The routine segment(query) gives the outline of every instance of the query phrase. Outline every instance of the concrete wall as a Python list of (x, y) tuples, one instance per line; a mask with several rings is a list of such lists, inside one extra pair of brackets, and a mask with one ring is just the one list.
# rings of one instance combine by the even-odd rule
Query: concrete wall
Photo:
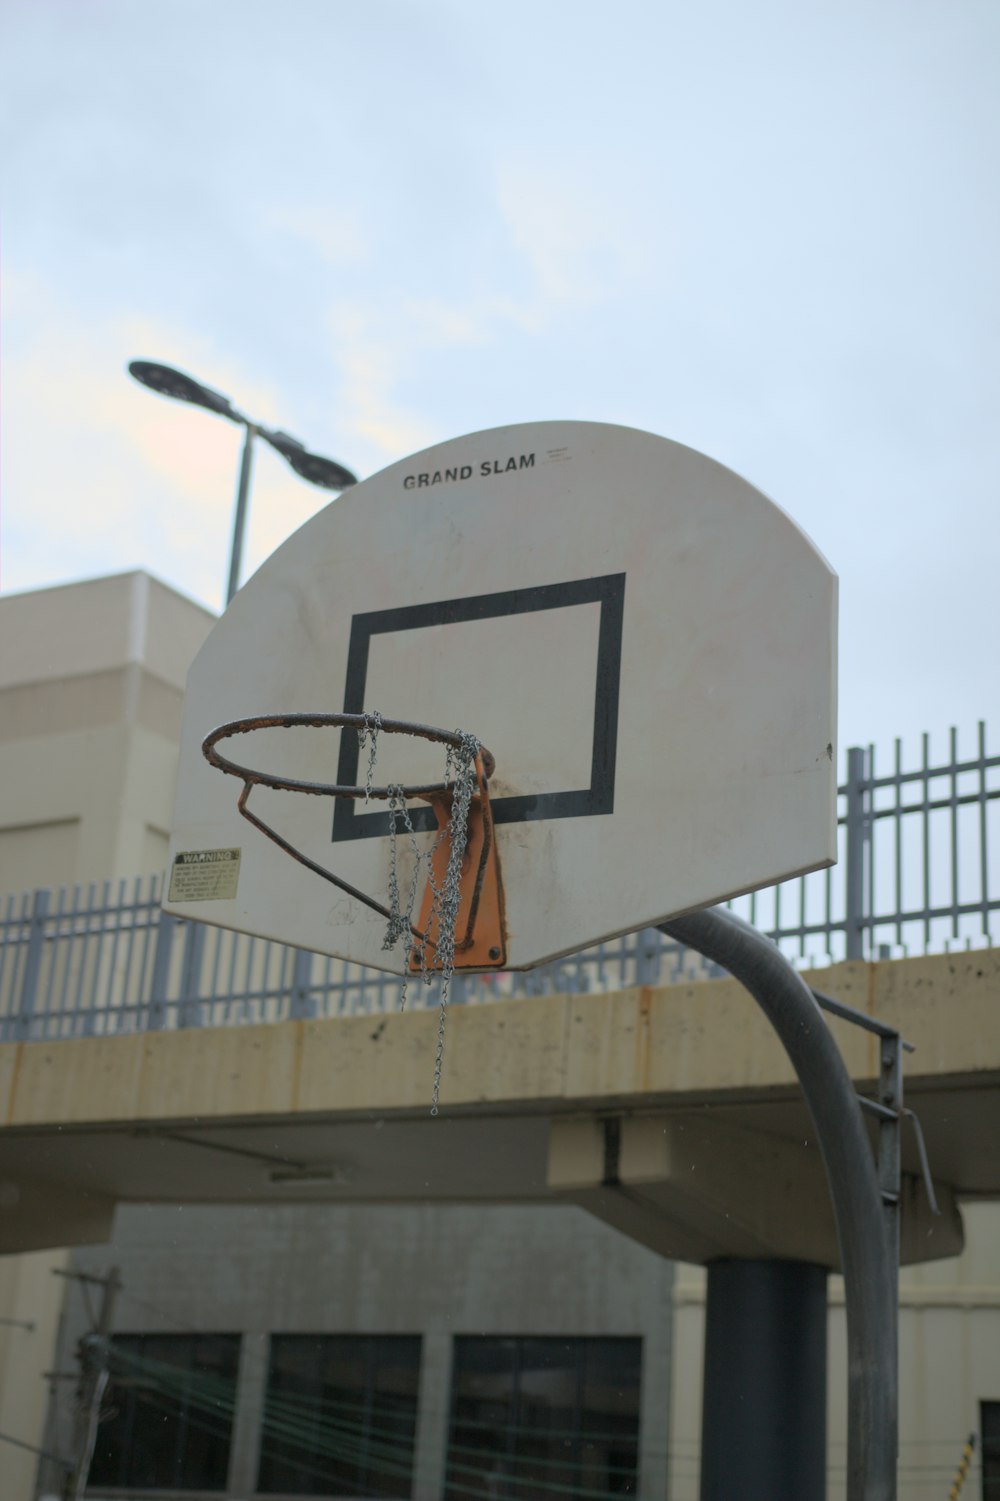
[[(143, 573), (128, 574), (0, 598), (0, 899), (33, 888), (148, 874), (165, 865), (186, 669), (214, 619), (205, 610)], [(0, 1319), (34, 1323), (31, 1332), (0, 1321), (0, 1432), (32, 1445), (42, 1446), (48, 1395), (42, 1372), (52, 1369), (54, 1334), (66, 1284), (50, 1274), (53, 1266), (66, 1264), (66, 1253), (58, 1251), (0, 1258)], [(0, 1441), (0, 1498), (4, 1501), (32, 1501), (38, 1460), (28, 1451)]]
[[(643, 1343), (639, 1494), (643, 1501), (660, 1501), (666, 1493), (673, 1265), (570, 1206), (545, 1207), (444, 1207), (122, 1208), (111, 1246), (75, 1252), (76, 1266), (100, 1274), (116, 1263), (124, 1280), (115, 1323), (119, 1332), (172, 1332), (183, 1329), (244, 1335), (228, 1496), (244, 1498), (255, 1489), (259, 1431), (270, 1333), (419, 1333), (423, 1339), (414, 1501), (440, 1501), (447, 1436), (452, 1338), (462, 1334), (641, 1336)], [(85, 1325), (80, 1295), (70, 1299), (59, 1359), (65, 1365)], [(57, 1443), (68, 1443), (64, 1413), (52, 1436)]]
[(165, 862), (186, 670), (214, 617), (142, 572), (0, 598), (0, 894), (33, 887), (147, 874)]
[[(0, 1258), (0, 1432), (39, 1447), (43, 1440), (48, 1391), (42, 1372), (51, 1371), (65, 1283), (53, 1273), (68, 1264), (66, 1251), (47, 1252)], [(4, 1501), (25, 1501), (34, 1496), (38, 1459), (31, 1450), (0, 1442), (0, 1494)]]

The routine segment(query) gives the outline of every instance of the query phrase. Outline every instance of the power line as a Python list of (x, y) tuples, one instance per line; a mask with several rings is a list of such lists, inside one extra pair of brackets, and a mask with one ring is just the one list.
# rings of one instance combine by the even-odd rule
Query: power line
[[(358, 1465), (362, 1468), (410, 1479), (414, 1462), (400, 1456), (410, 1445), (382, 1441), (377, 1435), (397, 1436), (379, 1425), (370, 1423), (333, 1425), (327, 1421), (316, 1422), (316, 1406), (289, 1400), (266, 1403), (261, 1424), (260, 1456), (308, 1474), (327, 1476), (328, 1470), (308, 1461), (319, 1457)], [(588, 1501), (611, 1501), (616, 1493), (527, 1475), (510, 1474), (517, 1466), (573, 1471), (577, 1456), (563, 1460), (494, 1452), (478, 1447), (449, 1445), (449, 1488), (467, 1497), (489, 1501), (490, 1495), (458, 1475), (481, 1476), (493, 1460), (503, 1463), (507, 1487), (541, 1484), (555, 1496), (576, 1496)], [(234, 1415), (235, 1386), (219, 1378), (187, 1372), (176, 1366), (118, 1348), (114, 1352), (138, 1375), (147, 1374), (155, 1384), (143, 1389), (146, 1401), (166, 1397), (210, 1416)], [(221, 1438), (229, 1436), (230, 1426), (196, 1423), (199, 1428)], [(310, 1458), (296, 1459), (274, 1446), (275, 1439), (305, 1452)], [(636, 1474), (634, 1466), (603, 1465), (609, 1473)], [(459, 1453), (472, 1455), (478, 1463), (465, 1463), (454, 1457)], [(576, 1436), (584, 1442), (592, 1436), (582, 1432)]]
[[(356, 1464), (360, 1456), (377, 1469), (409, 1477), (413, 1466), (400, 1455), (413, 1441), (375, 1421), (360, 1421), (370, 1409), (364, 1403), (273, 1395), (267, 1396), (261, 1426), (260, 1458), (280, 1462), (309, 1475), (326, 1476), (329, 1469), (308, 1461), (318, 1457)], [(201, 1414), (223, 1419), (222, 1427), (199, 1422), (197, 1427), (219, 1438), (229, 1438), (236, 1407), (235, 1380), (185, 1370), (175, 1365), (124, 1351), (116, 1342), (115, 1355), (124, 1358), (137, 1374), (156, 1378), (160, 1397), (183, 1402)], [(479, 1474), (491, 1455), (488, 1449), (449, 1443), (449, 1487), (471, 1497), (483, 1494), (459, 1478), (460, 1473)], [(953, 1475), (952, 1465), (914, 1457), (899, 1464), (898, 1473), (912, 1482)], [(661, 1453), (677, 1472), (697, 1473), (699, 1454), (697, 1439), (679, 1440)], [(519, 1424), (519, 1434), (537, 1433), (551, 1439), (561, 1434), (581, 1439), (611, 1439), (618, 1436)], [(565, 1466), (564, 1461), (514, 1454), (494, 1455), (510, 1467), (531, 1465), (537, 1469)], [(175, 1324), (193, 1337), (205, 1337), (205, 1332), (174, 1318), (163, 1309), (129, 1293), (124, 1296)], [(948, 1440), (922, 1439), (904, 1445), (904, 1450), (951, 1447)], [(562, 1487), (555, 1482), (546, 1488), (591, 1497), (604, 1497), (609, 1493)], [(493, 1425), (472, 1420), (455, 1424), (460, 1429), (489, 1430)], [(825, 1467), (829, 1476), (844, 1472), (845, 1463), (830, 1460)], [(506, 1471), (505, 1483), (516, 1486), (528, 1480)], [(274, 1444), (286, 1444), (300, 1451), (301, 1458), (292, 1457)], [(603, 1466), (611, 1472), (635, 1473), (630, 1466)], [(462, 1463), (461, 1455), (471, 1456), (482, 1463)], [(147, 1399), (153, 1395), (153, 1387), (146, 1387)], [(833, 1440), (832, 1448), (844, 1447)]]

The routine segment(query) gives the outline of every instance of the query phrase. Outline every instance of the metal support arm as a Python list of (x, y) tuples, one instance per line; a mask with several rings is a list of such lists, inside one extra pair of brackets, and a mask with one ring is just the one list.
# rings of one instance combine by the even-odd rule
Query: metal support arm
[(848, 1349), (847, 1501), (895, 1501), (897, 1437), (896, 1268), (891, 1257), (875, 1165), (853, 1085), (839, 1050), (807, 985), (770, 940), (729, 912), (711, 908), (662, 924), (663, 932), (725, 968), (755, 997), (777, 1033), (797, 1073), (813, 1122), (830, 1187), (844, 1276)]

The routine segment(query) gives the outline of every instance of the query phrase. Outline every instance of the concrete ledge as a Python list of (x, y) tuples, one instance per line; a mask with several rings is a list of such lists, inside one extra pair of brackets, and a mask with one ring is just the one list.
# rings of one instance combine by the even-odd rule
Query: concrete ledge
[[(447, 1024), (441, 1117), (429, 1118), (437, 1025), (434, 1011), (4, 1046), (0, 1050), (0, 1181), (12, 1186), (10, 1205), (0, 1205), (0, 1250), (100, 1239), (114, 1202), (540, 1202), (569, 1198), (662, 1254), (700, 1261), (722, 1254), (795, 1256), (835, 1266), (836, 1251), (826, 1183), (809, 1118), (790, 1064), (755, 1001), (733, 980), (601, 995), (559, 996), (452, 1009)], [(906, 1060), (906, 1100), (919, 1111), (944, 1216), (929, 1222), (914, 1132), (903, 1127), (903, 1260), (924, 1260), (957, 1253), (962, 1234), (957, 1202), (963, 1195), (1000, 1196), (1000, 1030), (995, 1023), (1000, 954), (991, 953), (841, 966), (810, 977), (818, 987), (900, 1029), (919, 1049)], [(843, 1022), (833, 1026), (858, 1086), (870, 1087), (877, 1065), (877, 1038)], [(614, 1171), (609, 1173), (605, 1131), (609, 1118), (618, 1123)]]
[(12, 1178), (5, 1175), (0, 1178), (0, 1254), (21, 1253), (58, 1246), (103, 1243), (110, 1239), (115, 1200), (103, 1194), (76, 1189), (70, 1185), (49, 1183), (35, 1179)]
[[(662, 1255), (689, 1262), (707, 1262), (717, 1257), (786, 1258), (839, 1268), (839, 1251), (829, 1187), (816, 1142), (795, 1141), (718, 1120), (715, 1113), (561, 1118), (551, 1122), (549, 1138), (548, 1188)], [(909, 1175), (903, 1181), (900, 1260), (905, 1264), (960, 1255), (964, 1243), (961, 1216), (951, 1187), (937, 1185), (941, 1216), (933, 1216), (921, 1180)]]
[[(238, 1119), (424, 1111), (429, 1100), (437, 1020), (432, 1012), (411, 1013), (0, 1046), (0, 1119), (9, 1127)], [(598, 995), (546, 997), (451, 1009), (447, 1023), (442, 1105), (467, 1111), (545, 1107), (644, 1107), (665, 1103), (741, 1101), (794, 1094), (798, 1087), (787, 1057), (755, 1003), (736, 982), (727, 980)], [(907, 1088), (946, 1083), (991, 1087), (1000, 1083), (1000, 1032), (995, 1019), (1000, 980), (1000, 951), (839, 966), (806, 977), (817, 987), (901, 1030), (917, 1049), (906, 1061)], [(877, 1073), (877, 1039), (855, 1027), (834, 1021), (833, 1029), (854, 1079), (871, 1082)]]

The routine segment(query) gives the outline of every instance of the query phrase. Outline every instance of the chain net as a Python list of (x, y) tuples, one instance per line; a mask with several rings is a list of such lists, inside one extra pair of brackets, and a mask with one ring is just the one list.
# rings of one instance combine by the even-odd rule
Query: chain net
[[(459, 745), (447, 745), (444, 780), (452, 786), (449, 822), (439, 830), (433, 842), (421, 849), (400, 784), (388, 786), (389, 882), (389, 917), (381, 948), (390, 952), (402, 941), (404, 948), (404, 968), (400, 1010), (405, 1010), (409, 978), (414, 959), (421, 981), (428, 986), (440, 978), (440, 999), (431, 1113), (437, 1116), (443, 1063), (446, 1016), (454, 971), (457, 920), (461, 901), (461, 872), (467, 843), (469, 814), (476, 787), (476, 761), (482, 748), (478, 738), (458, 729)], [(375, 711), (364, 714), (364, 725), (357, 730), (361, 752), (367, 751), (365, 794), (370, 799), (378, 753), (378, 739), (382, 724), (381, 715)], [(430, 890), (431, 899), (426, 923), (422, 931), (415, 930), (413, 916), (422, 876)], [(413, 862), (404, 897), (400, 888), (399, 856), (402, 839)], [(444, 875), (441, 881), (436, 878), (432, 858), (445, 840), (449, 841)], [(433, 958), (428, 955), (429, 935), (436, 925), (437, 935)]]

